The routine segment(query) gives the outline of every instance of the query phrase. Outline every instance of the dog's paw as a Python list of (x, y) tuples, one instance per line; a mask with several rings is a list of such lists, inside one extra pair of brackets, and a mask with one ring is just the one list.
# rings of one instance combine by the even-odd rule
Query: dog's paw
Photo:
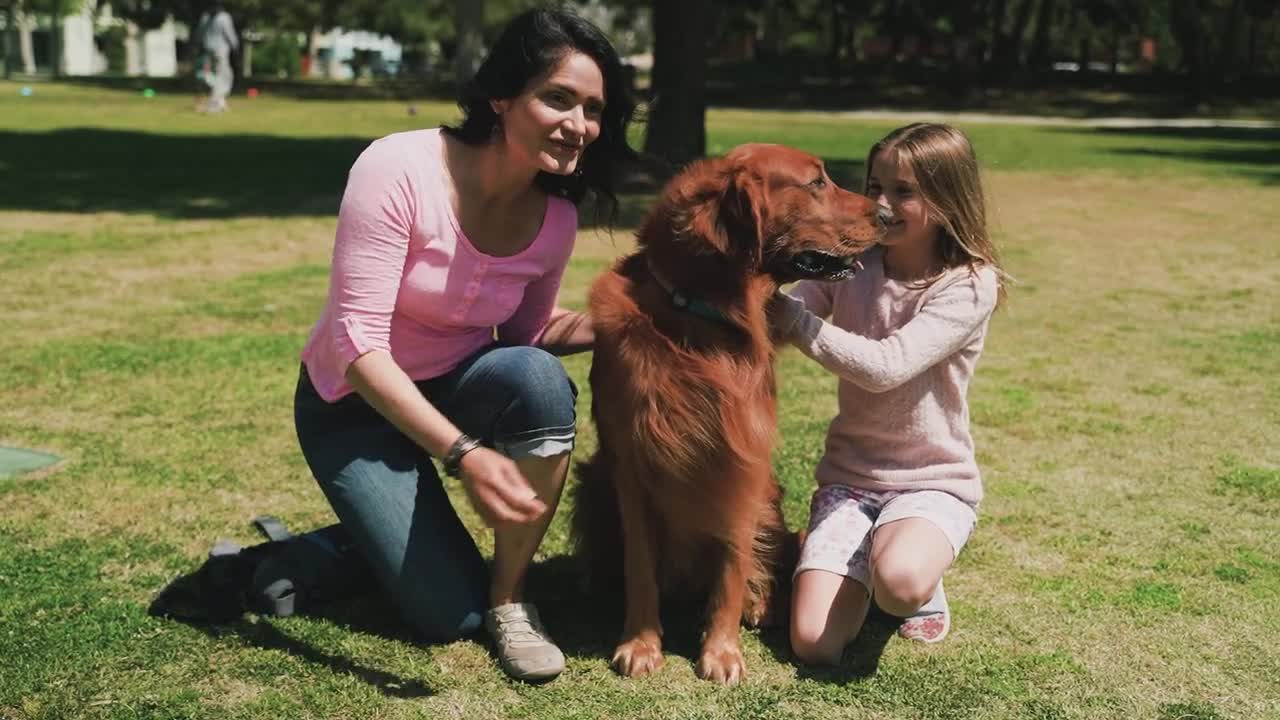
[(713, 645), (709, 643), (704, 648), (696, 666), (696, 673), (700, 678), (731, 686), (736, 685), (745, 678), (745, 666), (740, 647), (736, 642)]
[(774, 624), (775, 616), (770, 594), (766, 592), (749, 594), (744, 605), (742, 621), (749, 628), (763, 628), (770, 627)]
[(642, 635), (624, 641), (616, 649), (611, 662), (613, 668), (620, 674), (627, 677), (640, 677), (656, 671), (664, 664), (660, 641), (655, 637), (646, 637)]

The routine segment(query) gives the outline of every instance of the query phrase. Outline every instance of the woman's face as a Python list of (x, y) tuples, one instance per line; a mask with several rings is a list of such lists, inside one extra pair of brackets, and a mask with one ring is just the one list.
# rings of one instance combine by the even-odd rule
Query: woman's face
[(603, 75), (595, 61), (582, 53), (571, 51), (547, 73), (532, 80), (521, 94), (513, 98), (492, 101), (493, 108), (500, 118), (507, 149), (519, 161), (526, 162), (538, 170), (561, 175), (572, 174), (580, 163), (584, 149), (599, 136), (601, 119), (605, 104)]

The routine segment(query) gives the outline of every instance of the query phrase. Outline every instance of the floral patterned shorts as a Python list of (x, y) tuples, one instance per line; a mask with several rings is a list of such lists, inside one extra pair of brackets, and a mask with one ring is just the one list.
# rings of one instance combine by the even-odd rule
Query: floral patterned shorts
[(877, 492), (843, 485), (825, 485), (819, 487), (812, 498), (808, 531), (795, 574), (808, 570), (824, 570), (856, 580), (865, 587), (871, 588), (869, 558), (874, 531), (885, 524), (911, 517), (924, 518), (938, 527), (949, 540), (957, 556), (975, 526), (977, 518), (975, 508), (950, 493), (934, 490)]

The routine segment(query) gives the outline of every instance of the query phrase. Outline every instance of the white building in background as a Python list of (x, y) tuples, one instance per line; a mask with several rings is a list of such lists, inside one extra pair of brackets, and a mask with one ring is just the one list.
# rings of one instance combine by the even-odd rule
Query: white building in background
[[(177, 40), (188, 40), (190, 29), (170, 18), (159, 28), (143, 31), (135, 24), (113, 15), (109, 2), (100, 0), (87, 0), (78, 14), (65, 16), (56, 27), (49, 16), (17, 13), (14, 17), (18, 40), (14, 53), (20, 57), (19, 71), (29, 74), (52, 71), (53, 61), (48, 51), (55, 46), (50, 37), (57, 27), (60, 34), (58, 65), (64, 76), (90, 76), (121, 70), (128, 76), (173, 77), (178, 74)], [(360, 50), (367, 53), (362, 71), (377, 75), (395, 74), (402, 62), (402, 46), (389, 36), (358, 30), (337, 28), (316, 36), (316, 61), (309, 69), (309, 75), (349, 81), (356, 76), (352, 62)], [(114, 28), (124, 28), (124, 68), (110, 69), (107, 58), (97, 45), (95, 38)], [(245, 39), (246, 46), (256, 39), (251, 32)], [(0, 13), (0, 31), (4, 31), (4, 16)], [(250, 64), (246, 58), (246, 71)]]
[(367, 31), (337, 28), (316, 36), (317, 66), (310, 69), (310, 75), (323, 75), (333, 79), (350, 80), (356, 76), (352, 63), (357, 51), (366, 51), (370, 53), (368, 70), (376, 74), (395, 74), (402, 60), (402, 46), (389, 36), (375, 34)]
[(126, 24), (130, 33), (126, 38), (126, 64), (125, 71), (127, 75), (140, 75), (150, 77), (175, 77), (178, 73), (178, 67), (176, 46), (177, 30), (173, 19), (169, 18), (158, 28), (140, 33), (132, 23)]
[[(56, 26), (50, 17), (18, 14), (15, 18), (22, 72), (30, 74), (52, 70), (55, 59), (47, 56), (38, 57), (34, 50), (33, 35), (51, 36), (55, 31), (60, 33), (60, 42), (56, 43), (60, 57), (55, 60), (62, 74), (68, 76), (88, 76), (102, 74), (109, 70), (107, 58), (97, 47), (94, 37), (114, 27), (124, 27), (125, 74), (130, 76), (171, 77), (177, 75), (177, 50), (178, 28), (170, 18), (159, 28), (143, 32), (134, 24), (113, 16), (109, 3), (103, 2), (98, 10), (92, 0), (84, 3), (79, 13), (63, 17)], [(45, 41), (44, 48), (55, 48), (55, 43)]]
[(61, 24), (61, 69), (63, 74), (75, 76), (94, 75), (107, 71), (107, 60), (97, 49), (94, 41), (95, 29), (95, 19), (93, 9), (90, 3), (85, 3), (79, 14), (63, 17)]

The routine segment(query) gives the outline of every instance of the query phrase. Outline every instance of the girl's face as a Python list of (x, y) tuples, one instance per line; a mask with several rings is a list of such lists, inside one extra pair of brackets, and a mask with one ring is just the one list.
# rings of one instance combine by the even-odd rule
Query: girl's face
[(539, 170), (560, 175), (572, 174), (579, 165), (584, 149), (599, 136), (602, 113), (605, 105), (603, 75), (595, 61), (585, 54), (570, 51), (550, 72), (531, 81), (521, 94), (513, 98), (492, 101), (492, 107), (500, 117), (507, 150), (520, 162), (525, 162)]
[(907, 164), (898, 162), (898, 154), (894, 149), (878, 154), (873, 160), (866, 191), (868, 197), (891, 212), (893, 217), (880, 244), (887, 245), (920, 246), (932, 242), (938, 235), (939, 225), (929, 218), (925, 203), (920, 195), (914, 172)]

